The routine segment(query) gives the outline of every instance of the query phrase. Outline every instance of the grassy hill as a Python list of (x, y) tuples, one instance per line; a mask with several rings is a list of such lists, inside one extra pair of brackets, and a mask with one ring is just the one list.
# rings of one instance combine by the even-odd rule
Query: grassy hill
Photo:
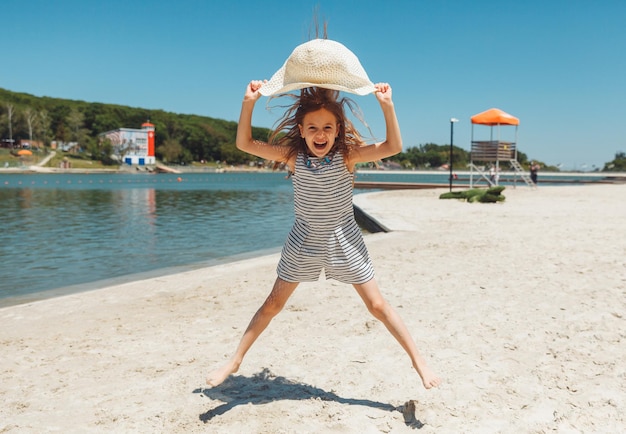
[[(0, 88), (0, 138), (7, 138), (11, 135), (14, 140), (29, 139), (38, 140), (49, 146), (51, 141), (78, 142), (86, 153), (96, 154), (99, 146), (97, 138), (100, 133), (123, 127), (138, 128), (148, 120), (155, 125), (157, 158), (179, 162), (204, 161), (226, 161), (230, 163), (244, 163), (256, 159), (235, 148), (236, 122), (195, 115), (183, 114), (141, 108), (47, 97), (39, 97), (25, 93), (20, 93)], [(252, 128), (255, 138), (266, 139), (269, 131), (264, 128)]]

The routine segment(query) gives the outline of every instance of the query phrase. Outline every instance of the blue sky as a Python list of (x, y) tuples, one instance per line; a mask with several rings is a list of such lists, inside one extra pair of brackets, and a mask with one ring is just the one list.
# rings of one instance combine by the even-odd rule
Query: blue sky
[[(405, 148), (425, 143), (450, 144), (450, 117), (460, 119), (454, 128), (454, 144), (469, 150), (472, 135), (471, 116), (495, 106), (519, 118), (518, 148), (530, 157), (568, 169), (593, 169), (613, 159), (616, 152), (626, 152), (626, 0), (501, 0), (404, 0), (234, 1), (192, 0), (148, 1), (126, 0), (1, 0), (0, 88), (36, 95), (124, 105), (237, 120), (244, 88), (251, 79), (270, 78), (297, 45), (309, 39), (314, 7), (318, 6), (320, 19), (328, 22), (329, 38), (343, 43), (357, 55), (372, 81), (391, 83)], [(373, 94), (365, 97), (354, 96), (375, 136), (384, 138), (384, 123)], [(252, 123), (271, 128), (280, 110), (267, 111), (264, 98), (259, 103)], [(474, 126), (474, 139), (489, 139), (489, 127)], [(501, 128), (502, 139), (513, 138), (514, 127)]]

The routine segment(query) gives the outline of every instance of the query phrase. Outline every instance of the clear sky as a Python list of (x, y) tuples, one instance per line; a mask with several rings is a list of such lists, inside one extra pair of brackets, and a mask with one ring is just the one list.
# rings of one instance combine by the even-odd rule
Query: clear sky
[[(495, 106), (519, 118), (518, 148), (532, 158), (568, 169), (590, 170), (614, 159), (615, 153), (626, 151), (626, 0), (404, 0), (278, 0), (274, 1), (154, 0), (0, 0), (0, 87), (29, 94), (202, 115), (237, 121), (244, 88), (251, 79), (270, 78), (297, 45), (309, 39), (314, 8), (318, 6), (320, 19), (328, 22), (328, 37), (344, 44), (358, 56), (372, 81), (391, 83), (405, 148), (427, 143), (450, 144), (450, 117), (460, 119), (454, 127), (454, 144), (469, 151), (472, 134), (471, 116)], [(384, 124), (374, 96), (355, 97), (376, 137), (384, 137)], [(267, 111), (264, 98), (258, 104), (253, 124), (271, 128), (280, 110)], [(474, 126), (474, 139), (489, 139), (489, 127)], [(502, 139), (514, 138), (514, 127), (501, 128)]]

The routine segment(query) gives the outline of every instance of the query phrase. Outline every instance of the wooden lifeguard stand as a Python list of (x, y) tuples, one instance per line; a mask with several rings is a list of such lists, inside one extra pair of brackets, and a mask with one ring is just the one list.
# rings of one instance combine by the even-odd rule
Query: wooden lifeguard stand
[[(493, 179), (485, 169), (485, 163), (493, 167), (495, 175), (499, 173), (501, 162), (508, 162), (514, 171), (516, 176), (520, 176), (528, 185), (534, 185), (517, 160), (517, 132), (519, 124), (519, 119), (497, 108), (493, 108), (471, 117), (472, 129), (472, 135), (470, 159), (470, 188), (473, 187), (473, 183), (474, 171), (478, 172), (480, 178), (485, 179), (490, 186), (497, 184), (497, 176)], [(490, 140), (474, 140), (474, 125), (484, 125), (490, 127)], [(514, 141), (507, 141), (501, 140), (500, 126), (514, 126), (515, 130)], [(496, 136), (494, 139), (494, 128), (495, 127)]]

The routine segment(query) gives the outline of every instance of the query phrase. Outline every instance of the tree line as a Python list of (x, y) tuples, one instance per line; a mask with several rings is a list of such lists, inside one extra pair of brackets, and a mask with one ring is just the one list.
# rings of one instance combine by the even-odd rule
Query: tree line
[[(393, 160), (398, 163), (404, 168), (409, 169), (421, 169), (438, 168), (448, 164), (452, 161), (453, 168), (460, 170), (464, 170), (468, 165), (471, 160), (470, 152), (453, 145), (452, 154), (452, 159), (450, 156), (450, 145), (439, 145), (432, 143), (425, 144), (409, 148), (405, 151), (395, 156)], [(526, 154), (518, 151), (518, 160), (522, 165), (526, 165), (528, 161)]]
[[(24, 93), (18, 93), (0, 88), (0, 138), (18, 142), (21, 138), (39, 142), (48, 147), (52, 141), (65, 142), (76, 142), (92, 159), (111, 164), (120, 163), (111, 159), (111, 145), (98, 139), (101, 133), (121, 128), (139, 128), (147, 120), (156, 126), (155, 149), (157, 159), (167, 163), (190, 163), (194, 161), (220, 161), (232, 164), (245, 164), (258, 161), (256, 157), (240, 151), (235, 146), (237, 123), (198, 115), (180, 114), (165, 111), (47, 97), (39, 97)], [(450, 162), (450, 146), (428, 143), (408, 148), (403, 152), (387, 160), (407, 169), (419, 169), (438, 168)], [(470, 161), (470, 152), (454, 145), (452, 156), (452, 165), (459, 169), (465, 168)], [(626, 171), (626, 156), (621, 152), (616, 154), (615, 159), (605, 164), (604, 171)], [(253, 127), (253, 137), (260, 140), (266, 140), (270, 131), (266, 128)], [(518, 150), (518, 162), (525, 167), (530, 163), (527, 155)], [(559, 170), (554, 167), (548, 169)]]

